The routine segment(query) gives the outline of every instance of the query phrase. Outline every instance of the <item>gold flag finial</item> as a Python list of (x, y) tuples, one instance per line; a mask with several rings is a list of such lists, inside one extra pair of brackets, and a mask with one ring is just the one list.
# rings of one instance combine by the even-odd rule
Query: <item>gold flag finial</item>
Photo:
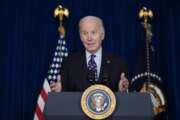
[(69, 15), (69, 10), (67, 8), (63, 8), (62, 5), (59, 5), (59, 6), (55, 8), (54, 12), (54, 16), (55, 18), (58, 17), (60, 24), (58, 28), (58, 33), (59, 31), (60, 37), (61, 39), (65, 37), (65, 32), (66, 34), (65, 29), (63, 25), (63, 23), (64, 17), (68, 17)]
[(145, 7), (144, 7), (140, 10), (139, 14), (139, 18), (143, 18), (144, 23), (147, 23), (148, 22), (148, 18), (152, 18), (153, 17), (153, 13), (152, 10), (149, 9), (149, 10)]

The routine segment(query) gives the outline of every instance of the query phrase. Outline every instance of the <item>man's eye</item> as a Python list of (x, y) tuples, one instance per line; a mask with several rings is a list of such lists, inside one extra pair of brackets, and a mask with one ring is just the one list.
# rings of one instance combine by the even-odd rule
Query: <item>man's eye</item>
[(97, 32), (96, 31), (92, 31), (92, 34), (96, 34)]
[(82, 32), (83, 35), (87, 35), (89, 33), (85, 32)]

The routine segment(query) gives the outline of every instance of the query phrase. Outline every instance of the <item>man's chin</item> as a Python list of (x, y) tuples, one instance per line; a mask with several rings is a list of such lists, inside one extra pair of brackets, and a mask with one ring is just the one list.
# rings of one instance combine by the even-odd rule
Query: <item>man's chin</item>
[(87, 49), (87, 51), (91, 53), (95, 53), (97, 51), (94, 49)]

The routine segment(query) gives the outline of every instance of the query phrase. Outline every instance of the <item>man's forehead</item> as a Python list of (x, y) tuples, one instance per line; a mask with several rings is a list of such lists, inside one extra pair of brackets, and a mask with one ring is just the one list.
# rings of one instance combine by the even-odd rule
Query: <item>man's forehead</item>
[(91, 20), (93, 21), (88, 20), (90, 21), (86, 21), (81, 24), (80, 27), (81, 30), (86, 30), (91, 31), (92, 30), (96, 30), (100, 29), (101, 25), (99, 22), (95, 21)]
[(84, 26), (86, 25), (89, 26), (87, 25), (92, 26), (98, 26), (98, 27), (102, 24), (100, 22), (94, 19), (88, 19), (90, 20), (83, 21), (80, 25), (80, 26)]
[(100, 30), (100, 28), (98, 27), (82, 27), (81, 29), (80, 27), (80, 32), (99, 32)]

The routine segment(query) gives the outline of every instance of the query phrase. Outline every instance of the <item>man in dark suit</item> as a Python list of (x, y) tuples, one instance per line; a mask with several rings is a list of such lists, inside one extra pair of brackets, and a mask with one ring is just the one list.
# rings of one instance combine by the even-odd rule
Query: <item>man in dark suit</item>
[(109, 87), (111, 90), (116, 91), (120, 90), (121, 91), (127, 91), (128, 89), (129, 82), (125, 76), (126, 73), (127, 75), (127, 69), (125, 61), (111, 54), (106, 53), (102, 48), (102, 40), (103, 42), (105, 36), (105, 32), (102, 20), (100, 18), (93, 16), (85, 16), (87, 17), (82, 18), (79, 23), (79, 31), (81, 40), (85, 48), (84, 50), (74, 54), (68, 56), (68, 58), (64, 60), (64, 62), (62, 68), (61, 76), (58, 81), (60, 81), (56, 83), (52, 83), (51, 86), (52, 91), (58, 92), (62, 90), (65, 91), (83, 91), (90, 86), (94, 84), (103, 84)]

